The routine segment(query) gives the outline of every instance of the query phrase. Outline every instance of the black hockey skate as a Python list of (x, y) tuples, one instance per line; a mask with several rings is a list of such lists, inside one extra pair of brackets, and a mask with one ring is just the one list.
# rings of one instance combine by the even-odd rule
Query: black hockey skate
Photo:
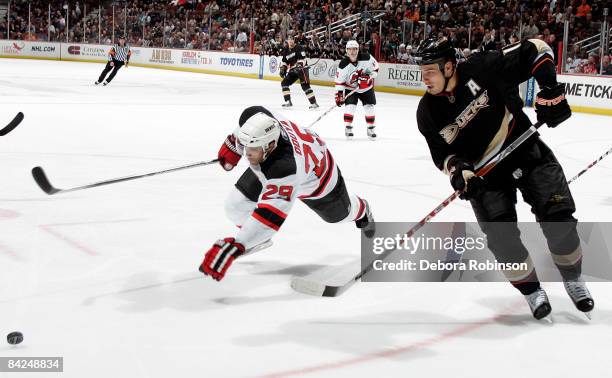
[(351, 126), (345, 126), (345, 137), (348, 139), (352, 139), (354, 136), (353, 131), (353, 127)]
[(99, 81), (95, 81), (94, 85), (96, 85), (96, 86), (100, 84), (100, 82)]
[(364, 234), (367, 238), (372, 238), (375, 233), (375, 222), (373, 217), (371, 211), (368, 201), (361, 199), (365, 204), (365, 211), (363, 216), (359, 219), (355, 221), (357, 228), (361, 229)]
[(285, 108), (291, 108), (293, 106), (291, 100), (287, 100), (283, 105), (282, 103), (282, 107)]
[(551, 307), (546, 293), (541, 287), (531, 294), (525, 296), (534, 317), (539, 320), (545, 318), (549, 316), (551, 312)]
[(106, 86), (110, 83), (109, 82), (105, 80), (102, 84), (104, 85), (102, 86)]
[(309, 107), (309, 110), (315, 110), (319, 108), (319, 105), (317, 103), (313, 103), (315, 104), (311, 104)]
[(372, 140), (376, 140), (377, 136), (376, 132), (375, 131), (375, 126), (368, 126), (367, 129), (367, 134), (369, 139)]
[(587, 318), (591, 319), (590, 313), (594, 307), (594, 301), (590, 293), (581, 277), (579, 277), (575, 280), (564, 281), (564, 286), (566, 291), (572, 300), (574, 304), (579, 311), (584, 312)]

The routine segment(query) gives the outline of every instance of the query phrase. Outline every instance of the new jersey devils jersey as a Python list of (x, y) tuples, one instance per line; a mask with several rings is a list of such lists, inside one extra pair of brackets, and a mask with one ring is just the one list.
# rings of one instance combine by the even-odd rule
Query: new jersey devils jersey
[(367, 74), (370, 78), (368, 87), (357, 89), (356, 93), (362, 93), (371, 89), (374, 85), (374, 79), (377, 77), (379, 69), (378, 63), (374, 57), (367, 53), (360, 52), (357, 57), (357, 62), (351, 62), (350, 58), (344, 57), (340, 62), (336, 73), (335, 84), (336, 90), (339, 91), (347, 89), (352, 90), (358, 87), (357, 79), (360, 73)]
[(256, 207), (246, 222), (242, 226), (235, 240), (246, 245), (254, 245), (253, 240), (262, 241), (270, 239), (283, 223), (296, 199), (317, 199), (325, 196), (335, 187), (339, 176), (339, 172), (332, 156), (323, 140), (316, 133), (302, 128), (279, 114), (269, 113), (280, 122), (281, 130), (278, 145), (260, 165), (251, 165), (250, 168), (260, 181), (262, 188)]
[(435, 165), (447, 174), (447, 163), (451, 157), (456, 156), (471, 162), (478, 168), (531, 126), (531, 122), (522, 110), (523, 104), (518, 92), (518, 85), (529, 78), (542, 62), (548, 60), (552, 61), (552, 49), (541, 40), (529, 40), (518, 44), (509, 46), (500, 52), (488, 52), (476, 53), (464, 62), (458, 64), (456, 69), (458, 81), (453, 93), (436, 96), (427, 93), (420, 101), (417, 113), (417, 119), (419, 130), (426, 139)]

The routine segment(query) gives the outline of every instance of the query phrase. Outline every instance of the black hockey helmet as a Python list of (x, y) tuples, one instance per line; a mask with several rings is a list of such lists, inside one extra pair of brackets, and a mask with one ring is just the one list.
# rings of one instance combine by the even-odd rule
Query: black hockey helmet
[(438, 64), (442, 66), (449, 60), (456, 64), (456, 52), (446, 37), (438, 38), (432, 37), (424, 40), (419, 44), (414, 54), (417, 65)]

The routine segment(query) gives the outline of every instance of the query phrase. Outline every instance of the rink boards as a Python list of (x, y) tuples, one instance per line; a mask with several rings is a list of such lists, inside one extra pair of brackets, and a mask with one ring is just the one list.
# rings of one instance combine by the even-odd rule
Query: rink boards
[[(130, 64), (145, 67), (223, 75), (270, 80), (279, 80), (281, 57), (239, 53), (162, 48), (132, 47), (132, 55)], [(109, 45), (1, 40), (0, 45), (0, 58), (41, 59), (106, 63)], [(567, 96), (574, 111), (607, 115), (612, 115), (612, 77), (575, 75), (558, 75), (559, 81), (566, 84)], [(417, 95), (422, 95), (425, 90), (418, 67), (413, 65), (381, 63), (375, 87), (377, 91)], [(309, 59), (311, 83), (318, 85), (332, 86), (338, 62), (327, 59)], [(527, 84), (523, 84), (520, 89), (522, 96), (528, 105), (532, 105), (534, 95), (538, 89), (536, 83), (532, 80)]]

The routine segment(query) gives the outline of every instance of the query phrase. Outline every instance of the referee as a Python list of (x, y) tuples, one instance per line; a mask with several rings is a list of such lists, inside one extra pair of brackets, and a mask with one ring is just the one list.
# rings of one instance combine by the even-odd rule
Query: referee
[[(119, 43), (114, 45), (109, 52), (108, 62), (105, 67), (98, 79), (95, 83), (95, 85), (99, 85), (101, 83), (105, 86), (109, 84), (123, 65), (127, 68), (131, 54), (130, 47), (126, 43), (125, 36), (119, 36)], [(111, 69), (112, 71), (106, 80), (105, 79), (106, 76)]]

